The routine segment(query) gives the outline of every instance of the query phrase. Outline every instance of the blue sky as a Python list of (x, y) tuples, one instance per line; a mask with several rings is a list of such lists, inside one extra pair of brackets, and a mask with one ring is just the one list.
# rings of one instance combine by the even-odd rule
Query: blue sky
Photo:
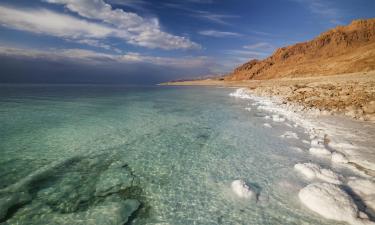
[(335, 26), (348, 24), (353, 19), (375, 17), (375, 0), (369, 0), (228, 0), (67, 0), (0, 0), (0, 82), (55, 82), (153, 83), (167, 80), (213, 74), (222, 74), (251, 59), (266, 57), (279, 47), (311, 39), (320, 33)]

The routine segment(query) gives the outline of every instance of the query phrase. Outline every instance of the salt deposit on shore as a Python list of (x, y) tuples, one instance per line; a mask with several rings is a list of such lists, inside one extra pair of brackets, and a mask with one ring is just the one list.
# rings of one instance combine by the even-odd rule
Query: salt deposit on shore
[(375, 224), (368, 220), (367, 216), (359, 211), (358, 208), (350, 196), (337, 185), (326, 183), (314, 183), (309, 185), (302, 189), (299, 193), (299, 197), (302, 203), (311, 210), (328, 219), (339, 221), (346, 222), (353, 225), (366, 224)]
[(231, 184), (231, 188), (232, 190), (238, 197), (248, 199), (252, 197), (254, 193), (253, 192), (247, 184), (242, 180), (234, 180)]
[(293, 167), (307, 178), (311, 180), (316, 179), (318, 179), (329, 183), (338, 184), (342, 184), (340, 176), (331, 170), (329, 169), (321, 168), (319, 165), (311, 163), (298, 163)]
[[(329, 115), (314, 108), (307, 109), (303, 106), (289, 103), (278, 97), (266, 97), (257, 95), (247, 89), (241, 88), (230, 94), (233, 97), (251, 100), (257, 102), (258, 109), (271, 113), (273, 122), (284, 123), (286, 120), (292, 123), (294, 127), (302, 127), (310, 137), (310, 142), (303, 141), (305, 144), (309, 143), (308, 153), (328, 159), (334, 164), (339, 165), (356, 165), (347, 167), (363, 174), (356, 177), (347, 178), (339, 174), (328, 168), (323, 168), (319, 165), (314, 163), (298, 163), (293, 167), (311, 182), (319, 181), (324, 183), (316, 183), (310, 184), (300, 190), (299, 197), (302, 203), (308, 208), (326, 218), (351, 224), (375, 224), (368, 219), (368, 215), (374, 217), (375, 199), (375, 182), (373, 181), (375, 172), (375, 157), (374, 153), (375, 139), (375, 126), (371, 124), (367, 124), (368, 133), (361, 122)], [(299, 139), (291, 131), (287, 131), (280, 137)], [(366, 209), (371, 209), (363, 212), (359, 210), (357, 204), (365, 204)]]

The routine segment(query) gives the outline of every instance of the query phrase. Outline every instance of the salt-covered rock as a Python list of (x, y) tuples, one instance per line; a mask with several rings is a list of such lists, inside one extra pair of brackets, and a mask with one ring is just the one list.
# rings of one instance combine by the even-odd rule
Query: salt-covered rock
[(251, 108), (250, 107), (246, 107), (245, 110), (247, 111), (251, 111)]
[(310, 153), (315, 155), (322, 156), (327, 156), (331, 155), (331, 152), (329, 150), (324, 147), (311, 147), (309, 150)]
[(311, 210), (317, 213), (325, 218), (348, 223), (353, 225), (366, 224), (375, 224), (370, 221), (364, 218), (360, 218), (360, 212), (350, 196), (337, 185), (333, 184), (325, 183), (313, 183), (300, 190), (299, 194), (299, 198), (304, 205)]
[(314, 179), (319, 179), (326, 182), (337, 184), (341, 184), (341, 177), (330, 169), (321, 168), (319, 165), (311, 163), (298, 163), (293, 167), (307, 178), (311, 180)]
[(282, 135), (279, 137), (290, 139), (299, 139), (298, 135), (295, 133), (291, 131), (287, 131)]
[(285, 118), (278, 116), (280, 115), (274, 114), (276, 115), (272, 115), (272, 120), (275, 122), (284, 122), (285, 120)]
[(324, 146), (324, 139), (322, 138), (315, 137), (313, 138), (312, 139), (310, 143), (312, 148), (313, 147), (320, 147)]
[(291, 149), (296, 151), (299, 152), (303, 152), (303, 150), (301, 148), (297, 147), (290, 147)]
[(247, 198), (245, 199), (251, 198), (254, 193), (253, 192), (247, 184), (242, 180), (234, 180), (231, 184), (231, 188), (234, 193), (239, 197), (242, 198)]
[(348, 159), (341, 153), (339, 152), (333, 152), (331, 156), (331, 158), (332, 162), (339, 163), (344, 163), (344, 164), (348, 163)]
[(131, 173), (128, 169), (129, 168), (125, 167), (123, 162), (115, 162), (110, 165), (108, 169), (101, 174), (96, 185), (96, 190), (95, 195), (98, 196), (103, 196), (108, 195), (108, 194), (117, 192), (120, 190), (125, 189), (132, 186), (132, 182), (134, 178)]
[(353, 192), (361, 198), (361, 199), (366, 205), (368, 207), (375, 211), (375, 181), (367, 179), (353, 178), (351, 178), (347, 183), (347, 185), (351, 188)]
[(263, 126), (268, 128), (272, 128), (272, 126), (268, 123), (264, 123)]

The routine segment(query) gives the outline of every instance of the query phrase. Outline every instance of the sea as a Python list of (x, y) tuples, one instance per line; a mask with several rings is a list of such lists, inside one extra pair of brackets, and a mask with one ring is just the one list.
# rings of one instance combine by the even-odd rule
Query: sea
[[(309, 147), (309, 136), (302, 128), (292, 126), (287, 121), (280, 123), (267, 120), (267, 112), (257, 109), (251, 101), (228, 96), (236, 89), (212, 87), (130, 86), (112, 85), (1, 85), (0, 90), (0, 224), (158, 224), (162, 225), (197, 224), (272, 224), (319, 225), (340, 224), (325, 219), (306, 208), (298, 199), (298, 191), (309, 183), (292, 167), (299, 162), (319, 161), (319, 165), (329, 165), (330, 161), (312, 156), (306, 152)], [(242, 180), (254, 194), (249, 198), (242, 198), (233, 192), (230, 184), (236, 180)]]

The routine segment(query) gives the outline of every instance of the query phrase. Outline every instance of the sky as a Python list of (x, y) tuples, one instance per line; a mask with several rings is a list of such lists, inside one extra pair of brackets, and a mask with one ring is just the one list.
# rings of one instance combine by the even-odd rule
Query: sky
[(117, 84), (151, 84), (178, 79), (189, 79), (202, 76), (224, 74), (251, 59), (261, 59), (267, 57), (279, 47), (309, 40), (328, 29), (349, 23), (354, 19), (375, 17), (375, 0), (193, 0), (0, 0), (0, 83), (94, 83)]

